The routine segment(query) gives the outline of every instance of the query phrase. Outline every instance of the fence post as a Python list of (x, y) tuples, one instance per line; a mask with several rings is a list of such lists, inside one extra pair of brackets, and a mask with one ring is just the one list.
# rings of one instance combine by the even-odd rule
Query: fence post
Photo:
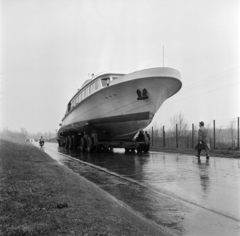
[(176, 148), (178, 148), (178, 128), (176, 123)]
[(215, 149), (215, 140), (216, 142), (215, 137), (215, 120), (213, 120), (213, 140), (214, 138), (213, 143), (213, 149)]
[(165, 147), (165, 134), (164, 125), (163, 128), (163, 147)]
[(238, 142), (237, 140), (238, 144), (238, 151), (239, 149), (239, 116), (238, 119), (238, 127), (237, 136)]
[(192, 149), (194, 149), (194, 124), (192, 124)]
[(153, 146), (153, 126), (152, 128), (152, 148)]

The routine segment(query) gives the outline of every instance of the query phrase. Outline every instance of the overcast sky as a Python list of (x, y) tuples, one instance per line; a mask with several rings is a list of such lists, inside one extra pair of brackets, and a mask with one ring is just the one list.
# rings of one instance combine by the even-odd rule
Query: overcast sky
[(175, 114), (182, 112), (189, 124), (196, 124), (201, 120), (210, 125), (215, 118), (216, 125), (225, 128), (232, 119), (240, 116), (240, 81), (239, 77), (240, 63), (240, 38), (240, 9), (239, 0), (86, 0), (1, 0), (1, 89), (0, 94), (1, 128), (6, 128), (18, 130), (22, 127), (26, 128), (28, 132), (55, 132), (65, 112), (68, 101), (88, 78), (88, 74), (106, 71), (128, 73), (143, 69), (163, 66), (163, 45), (164, 47), (164, 66), (180, 70), (183, 86), (181, 91), (166, 101), (154, 117), (153, 124), (169, 126), (169, 121)]

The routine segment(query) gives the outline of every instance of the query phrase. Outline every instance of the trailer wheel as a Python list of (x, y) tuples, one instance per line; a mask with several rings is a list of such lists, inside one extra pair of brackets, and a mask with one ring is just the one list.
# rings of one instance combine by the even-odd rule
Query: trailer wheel
[(81, 152), (84, 152), (86, 148), (86, 144), (84, 138), (81, 138), (80, 144), (80, 148)]
[(149, 150), (150, 144), (145, 144), (144, 147), (144, 153), (147, 153)]
[(72, 141), (72, 149), (77, 149), (76, 135), (73, 135), (71, 139)]
[(65, 142), (65, 148), (68, 149), (69, 149), (69, 142), (68, 137), (66, 137)]
[(72, 150), (73, 148), (73, 141), (71, 136), (68, 136), (69, 144), (69, 149)]
[(139, 144), (137, 148), (137, 152), (140, 153), (142, 153), (144, 149), (143, 145), (141, 144)]
[(93, 141), (91, 137), (88, 137), (87, 140), (87, 149), (88, 153), (91, 153), (93, 150), (93, 145), (94, 147), (93, 142)]

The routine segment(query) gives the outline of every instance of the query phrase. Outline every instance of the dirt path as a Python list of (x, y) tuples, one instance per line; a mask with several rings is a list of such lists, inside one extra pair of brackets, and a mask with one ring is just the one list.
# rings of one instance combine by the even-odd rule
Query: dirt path
[(130, 211), (123, 205), (115, 199), (95, 185), (66, 167), (59, 164), (38, 148), (27, 144), (12, 143), (8, 141), (0, 140), (0, 192), (1, 196), (0, 201), (0, 235), (83, 235), (87, 236), (94, 235), (130, 235), (168, 235), (159, 228), (159, 227)]

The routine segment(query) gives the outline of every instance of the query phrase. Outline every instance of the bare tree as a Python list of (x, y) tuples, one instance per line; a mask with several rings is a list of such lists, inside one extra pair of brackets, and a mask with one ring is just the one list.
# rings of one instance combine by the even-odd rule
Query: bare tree
[(234, 119), (232, 119), (229, 124), (229, 128), (228, 129), (230, 133), (231, 137), (232, 145), (232, 149), (234, 146), (234, 140), (235, 136), (236, 124), (236, 120)]
[(177, 138), (176, 137), (176, 123), (178, 127), (178, 129), (177, 133), (178, 133), (177, 137), (178, 141), (183, 137), (186, 137), (187, 134), (189, 129), (189, 126), (183, 114), (180, 112), (181, 113), (177, 114), (172, 118), (171, 119), (172, 133), (173, 137)]

